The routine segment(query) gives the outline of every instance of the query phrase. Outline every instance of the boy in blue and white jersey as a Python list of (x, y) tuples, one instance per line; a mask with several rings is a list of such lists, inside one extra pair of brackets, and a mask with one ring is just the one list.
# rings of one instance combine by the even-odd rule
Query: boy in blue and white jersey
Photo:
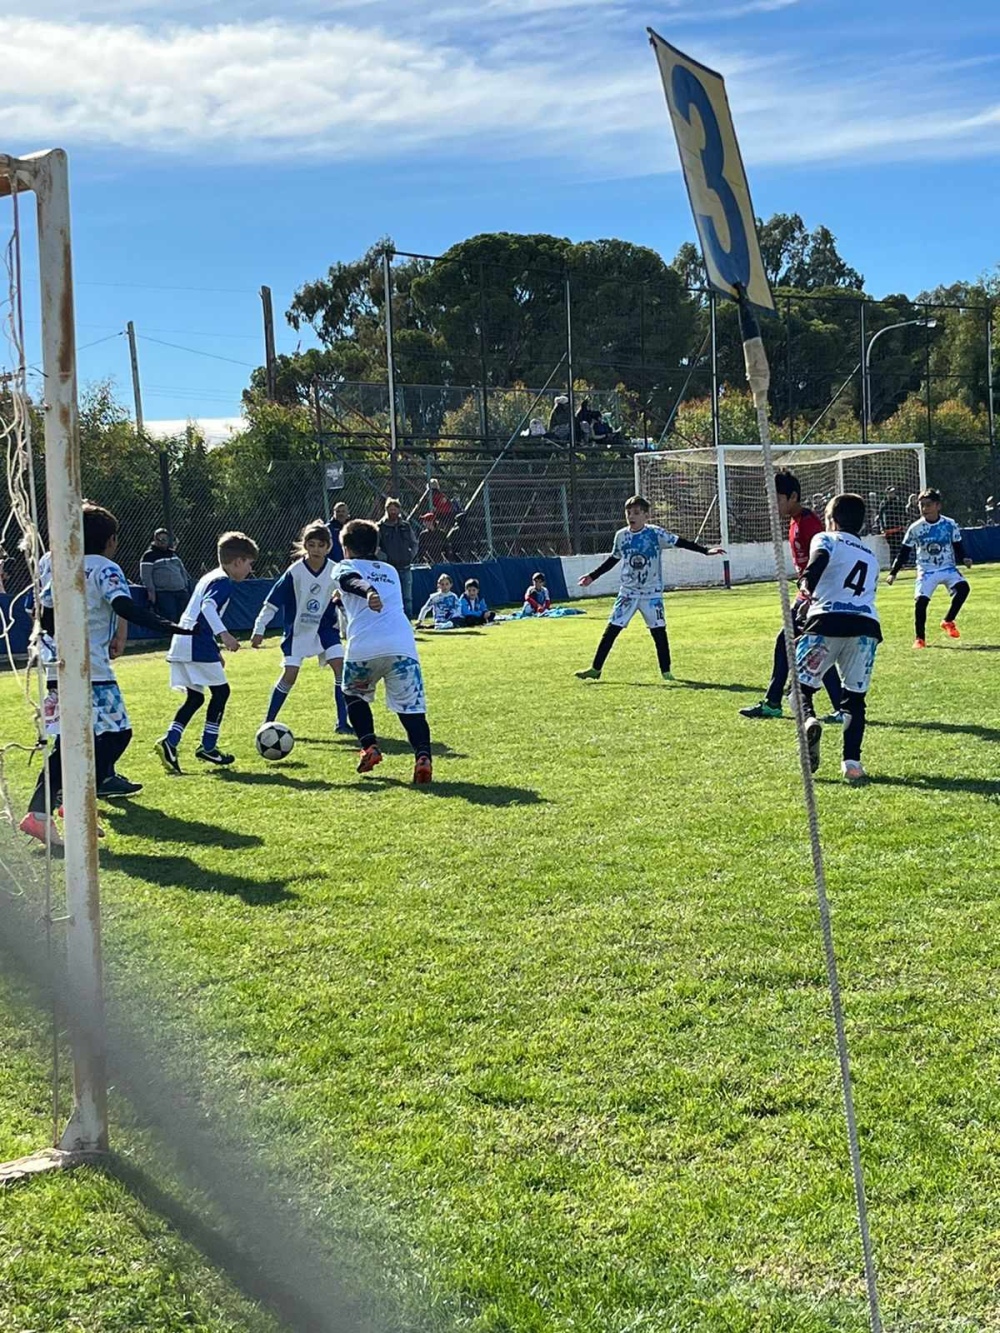
[(959, 560), (971, 569), (972, 561), (966, 556), (959, 524), (941, 513), (942, 499), (940, 491), (928, 487), (917, 498), (922, 518), (910, 525), (903, 538), (901, 547), (891, 567), (887, 581), (891, 586), (911, 552), (915, 552), (917, 575), (915, 587), (915, 649), (926, 648), (926, 621), (930, 597), (938, 585), (944, 584), (951, 595), (951, 604), (940, 626), (950, 638), (959, 639), (960, 634), (955, 621), (970, 592), (970, 587), (957, 568)]
[(284, 633), (282, 641), (283, 673), (274, 686), (264, 723), (274, 721), (295, 683), (304, 660), (312, 656), (333, 670), (338, 733), (351, 732), (340, 682), (344, 655), (333, 595), (337, 591), (334, 577), (335, 563), (330, 557), (332, 543), (330, 529), (324, 521), (316, 520), (303, 528), (295, 551), (299, 557), (273, 585), (254, 624), (250, 645), (255, 649), (261, 646), (266, 628), (280, 609)]
[[(118, 545), (118, 520), (109, 510), (85, 501), (83, 507), (84, 566), (97, 794), (105, 798), (136, 795), (143, 787), (114, 772), (115, 765), (132, 740), (132, 727), (112, 665), (121, 648), (124, 636), (119, 633), (119, 621), (135, 623), (166, 633), (180, 632), (180, 627), (133, 602), (126, 576), (114, 559)], [(56, 738), (19, 828), (29, 836), (61, 846), (63, 841), (51, 814), (61, 805), (62, 774), (59, 705), (57, 682), (57, 630), (51, 574), (51, 557), (45, 554), (40, 564), (40, 657), (47, 670), (48, 692), (42, 711), (46, 735)], [(46, 802), (46, 784), (51, 801)]]
[(453, 582), (449, 575), (442, 573), (437, 580), (437, 591), (430, 595), (416, 618), (418, 627), (428, 614), (432, 614), (434, 629), (439, 630), (449, 630), (459, 623), (461, 615), (460, 600), (453, 590)]
[(155, 750), (168, 772), (181, 773), (177, 751), (186, 726), (204, 704), (206, 691), (209, 699), (201, 742), (194, 755), (198, 759), (217, 766), (233, 764), (235, 756), (218, 750), (218, 741), (223, 717), (230, 693), (219, 643), (230, 652), (239, 651), (240, 643), (226, 628), (223, 619), (235, 584), (244, 581), (251, 573), (258, 551), (256, 543), (242, 532), (226, 532), (220, 538), (217, 547), (219, 566), (198, 580), (180, 622), (189, 637), (174, 636), (167, 655), (171, 688), (185, 693), (186, 698), (166, 733), (156, 744)]
[(617, 637), (638, 611), (642, 616), (655, 643), (661, 676), (666, 681), (673, 680), (663, 598), (662, 550), (674, 548), (692, 550), (704, 555), (725, 554), (720, 547), (706, 548), (647, 522), (650, 506), (645, 498), (635, 494), (626, 501), (625, 511), (626, 525), (616, 533), (611, 556), (592, 572), (580, 578), (578, 586), (587, 587), (621, 561), (623, 565), (620, 588), (607, 626), (597, 649), (591, 668), (574, 673), (581, 679), (599, 679), (605, 661)]
[(384, 681), (386, 706), (398, 715), (415, 753), (414, 783), (426, 784), (432, 781), (431, 747), (422, 674), (413, 629), (405, 612), (399, 575), (392, 566), (378, 560), (379, 526), (363, 519), (347, 522), (340, 535), (346, 559), (335, 568), (346, 621), (347, 649), (342, 682), (350, 720), (362, 748), (356, 771), (366, 773), (382, 762), (371, 707), (379, 680)]
[(830, 501), (825, 510), (826, 530), (812, 538), (809, 561), (799, 581), (800, 592), (809, 599), (802, 620), (804, 629), (796, 644), (796, 668), (803, 695), (806, 735), (812, 772), (819, 768), (822, 725), (815, 714), (814, 698), (829, 668), (837, 667), (843, 688), (841, 709), (844, 715), (842, 774), (850, 784), (859, 784), (867, 779), (860, 758), (866, 723), (866, 698), (882, 633), (875, 600), (879, 573), (878, 557), (860, 537), (866, 516), (865, 501), (857, 494), (839, 494)]

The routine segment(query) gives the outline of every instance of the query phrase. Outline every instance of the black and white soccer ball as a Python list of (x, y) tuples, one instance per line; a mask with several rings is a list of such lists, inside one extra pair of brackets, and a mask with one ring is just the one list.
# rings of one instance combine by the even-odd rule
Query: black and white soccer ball
[(294, 744), (294, 736), (290, 728), (278, 721), (264, 723), (258, 730), (255, 737), (255, 742), (258, 753), (266, 760), (275, 761), (286, 758), (292, 751)]

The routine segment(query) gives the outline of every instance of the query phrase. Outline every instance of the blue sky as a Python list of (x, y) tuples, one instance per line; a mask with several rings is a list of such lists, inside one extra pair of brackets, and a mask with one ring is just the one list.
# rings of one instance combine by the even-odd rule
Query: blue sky
[[(293, 350), (300, 339), (281, 318), (296, 287), (389, 233), (401, 249), (432, 253), (481, 230), (548, 231), (578, 239), (615, 236), (656, 247), (668, 260), (693, 230), (646, 25), (725, 75), (758, 214), (798, 210), (810, 226), (826, 223), (875, 296), (969, 278), (1000, 263), (1000, 5), (981, 0), (603, 0), (286, 0), (279, 19), (259, 0), (199, 4), (146, 0), (0, 0), (7, 56), (0, 105), (4, 151), (19, 153), (59, 144), (71, 152), (80, 379), (114, 376), (125, 398), (130, 386), (124, 328), (130, 318), (137, 326), (146, 416), (149, 420), (234, 417), (250, 369), (262, 360), (259, 286), (274, 290), (279, 350)], [(38, 333), (29, 305), (29, 337)]]

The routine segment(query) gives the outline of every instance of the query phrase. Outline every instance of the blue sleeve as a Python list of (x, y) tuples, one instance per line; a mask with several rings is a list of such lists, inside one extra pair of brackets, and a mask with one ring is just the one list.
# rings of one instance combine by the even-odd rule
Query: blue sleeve
[(266, 601), (280, 610), (289, 611), (292, 607), (294, 600), (294, 590), (290, 570), (286, 570), (276, 581), (267, 595)]

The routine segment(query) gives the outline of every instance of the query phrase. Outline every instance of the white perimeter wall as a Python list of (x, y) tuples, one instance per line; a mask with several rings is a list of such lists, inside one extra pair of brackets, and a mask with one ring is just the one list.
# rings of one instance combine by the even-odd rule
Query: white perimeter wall
[[(723, 585), (723, 559), (719, 556), (704, 556), (684, 549), (663, 552), (663, 567), (665, 586), (671, 588), (719, 586)], [(770, 543), (735, 543), (729, 549), (731, 576), (733, 584), (772, 581), (775, 577), (773, 548)], [(587, 588), (578, 587), (579, 578), (602, 563), (608, 555), (564, 556), (561, 561), (570, 598), (615, 595), (619, 589), (620, 565), (616, 567)], [(888, 544), (883, 536), (870, 536), (865, 539), (878, 556), (881, 568), (887, 569), (890, 563)], [(786, 543), (786, 567), (790, 579), (795, 574)]]

